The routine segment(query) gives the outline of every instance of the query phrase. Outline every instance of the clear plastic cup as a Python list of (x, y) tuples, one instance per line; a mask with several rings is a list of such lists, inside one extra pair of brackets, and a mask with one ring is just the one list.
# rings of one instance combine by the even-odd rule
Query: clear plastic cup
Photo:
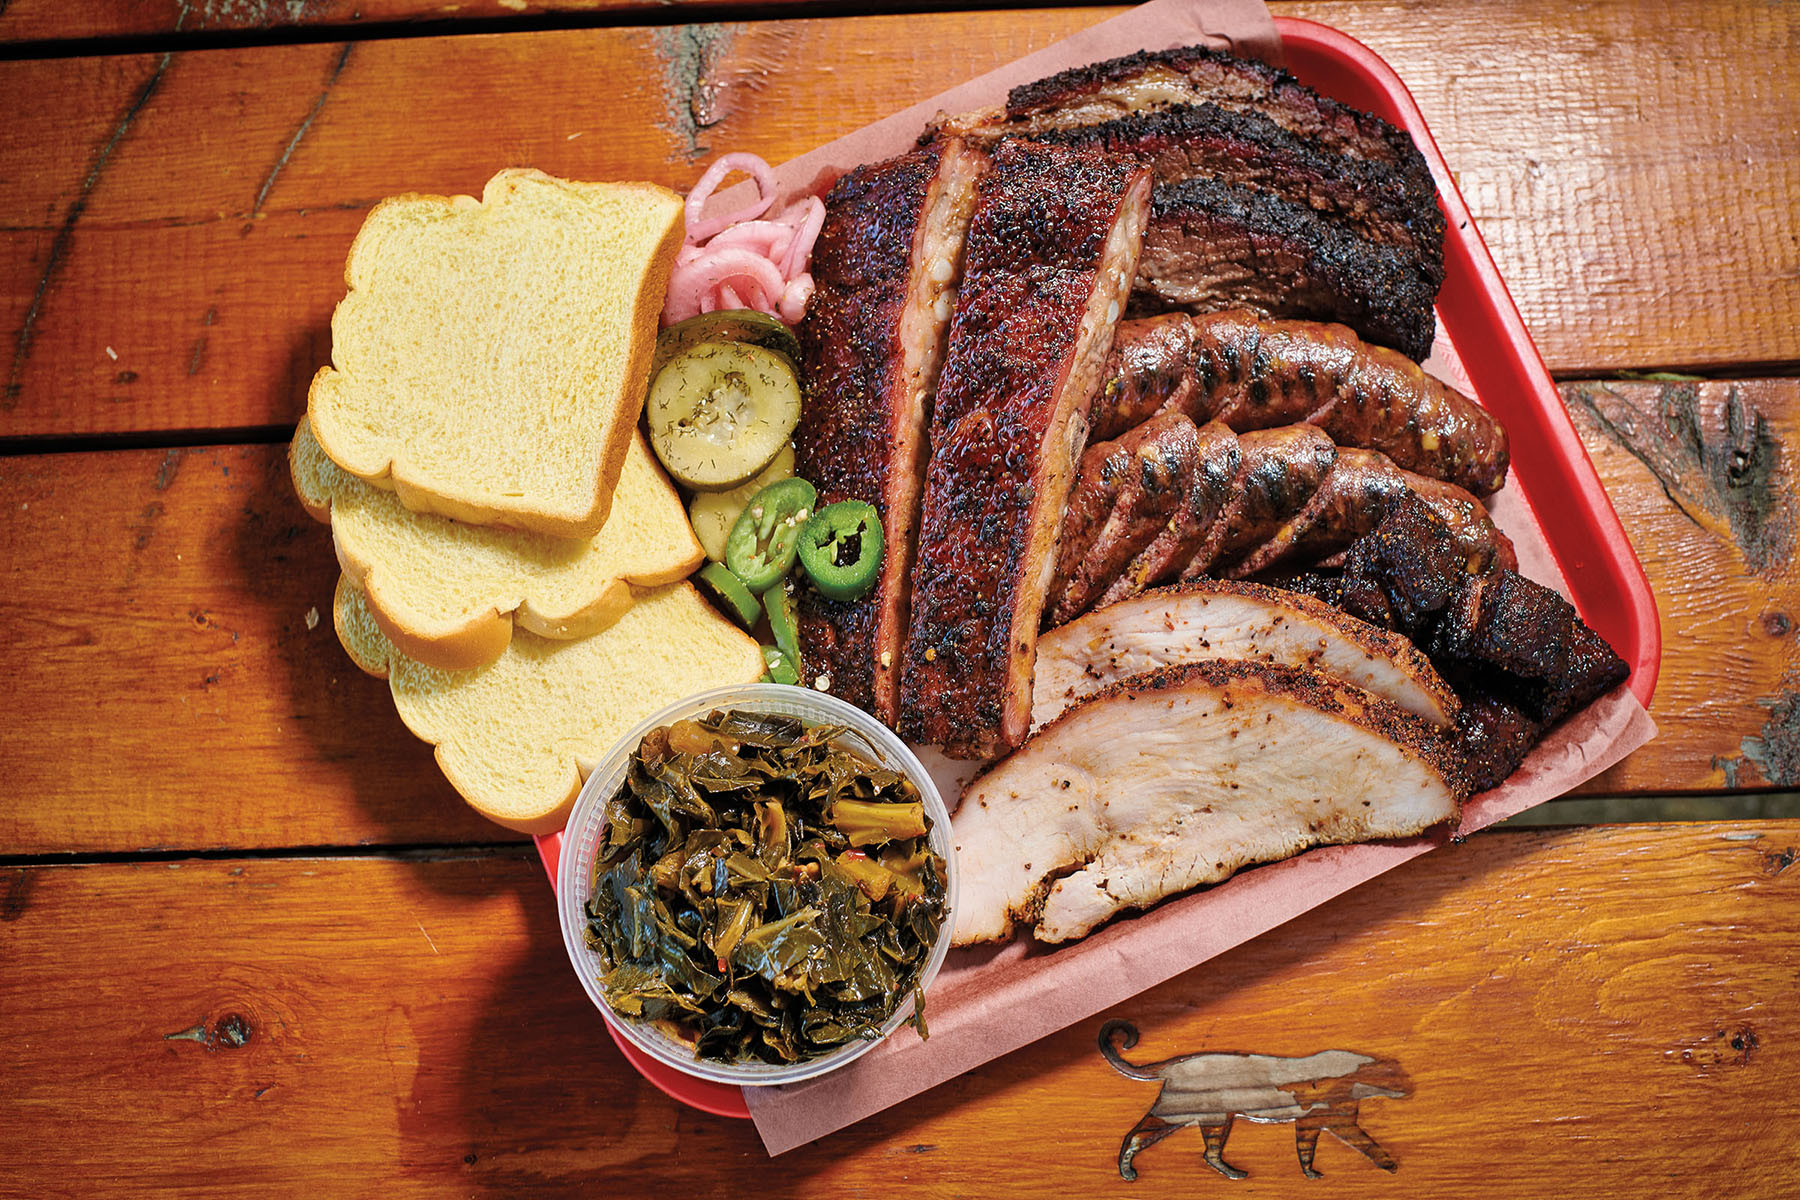
[(628, 1041), (662, 1064), (696, 1077), (739, 1086), (766, 1086), (792, 1083), (817, 1076), (854, 1061), (910, 1018), (913, 1006), (910, 989), (875, 1039), (856, 1039), (828, 1053), (792, 1064), (728, 1063), (695, 1058), (692, 1049), (651, 1026), (622, 1017), (608, 1005), (600, 979), (604, 969), (600, 956), (585, 943), (586, 904), (593, 887), (593, 873), (605, 830), (605, 803), (625, 781), (630, 757), (648, 731), (722, 708), (797, 717), (808, 725), (829, 724), (849, 727), (841, 743), (906, 776), (917, 788), (931, 822), (930, 844), (946, 863), (946, 916), (919, 981), (921, 991), (928, 990), (950, 949), (958, 880), (948, 812), (928, 772), (901, 738), (863, 711), (833, 696), (802, 687), (770, 684), (719, 687), (681, 700), (646, 718), (620, 739), (586, 780), (565, 828), (557, 884), (560, 923), (565, 947), (579, 980), (607, 1022)]

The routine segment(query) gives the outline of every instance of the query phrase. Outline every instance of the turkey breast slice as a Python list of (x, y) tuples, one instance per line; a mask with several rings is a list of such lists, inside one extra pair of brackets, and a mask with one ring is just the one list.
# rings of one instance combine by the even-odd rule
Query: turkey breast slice
[(1311, 597), (1248, 582), (1195, 581), (1145, 593), (1086, 614), (1041, 636), (1037, 646), (1032, 715), (1034, 728), (1051, 721), (1072, 704), (1111, 683), (1167, 665), (1206, 659), (1236, 659), (1312, 667), (1360, 687), (1443, 729), (1451, 728), (1461, 702), (1424, 656), (1405, 637), (1382, 630)]
[(1291, 856), (1315, 845), (1413, 836), (1454, 817), (1465, 793), (1454, 757), (1437, 730), (1385, 700), (1311, 669), (1237, 661), (1209, 661), (1167, 667), (1120, 681), (1081, 701), (968, 786), (952, 820), (961, 884), (954, 939), (958, 945), (1006, 939), (1022, 923), (1045, 943), (1078, 939), (1120, 911), (1145, 908), (1168, 896), (1226, 878), (1242, 866)]

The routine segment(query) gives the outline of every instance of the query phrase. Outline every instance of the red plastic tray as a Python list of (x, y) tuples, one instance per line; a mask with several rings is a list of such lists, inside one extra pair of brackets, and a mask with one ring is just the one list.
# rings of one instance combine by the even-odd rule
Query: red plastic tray
[[(1543, 531), (1579, 612), (1631, 665), (1630, 688), (1643, 704), (1650, 704), (1660, 664), (1661, 636), (1655, 602), (1647, 580), (1543, 362), (1522, 321), (1414, 100), (1395, 72), (1367, 46), (1333, 28), (1307, 20), (1276, 17), (1291, 73), (1321, 93), (1383, 118), (1413, 136), (1430, 167), (1446, 213), (1446, 278), (1436, 304), (1441, 333), (1453, 346), (1480, 399), (1507, 427), (1511, 443), (1513, 480), (1536, 512), (1555, 511), (1556, 520), (1543, 523)], [(749, 1115), (740, 1089), (687, 1076), (651, 1059), (614, 1033), (615, 1043), (639, 1072), (669, 1096), (711, 1114), (743, 1118)], [(554, 887), (562, 843), (560, 834), (537, 838), (540, 855)]]

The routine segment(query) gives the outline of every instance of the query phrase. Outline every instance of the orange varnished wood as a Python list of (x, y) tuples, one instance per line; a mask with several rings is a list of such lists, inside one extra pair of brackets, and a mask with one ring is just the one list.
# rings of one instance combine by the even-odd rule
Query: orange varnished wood
[(1792, 562), (1799, 518), (1795, 439), (1800, 432), (1800, 379), (1729, 382), (1623, 382), (1564, 384), (1564, 397), (1655, 590), (1663, 635), (1664, 667), (1651, 711), (1660, 724), (1658, 741), (1583, 786), (1587, 793), (1624, 793), (1710, 787), (1800, 787), (1800, 576)]
[[(724, 6), (728, 0), (458, 0), (452, 4), (434, 0), (11, 0), (0, 6), (0, 42), (55, 41), (76, 42), (82, 39), (160, 35), (198, 35), (307, 30), (356, 36), (375, 26), (394, 23), (452, 25), (473, 20), (491, 22), (526, 21), (548, 17), (565, 20), (639, 18), (667, 19), (674, 8), (689, 20), (704, 19), (710, 10)], [(792, 6), (801, 0), (765, 0), (764, 7)], [(899, 7), (892, 3), (874, 7)]]
[[(1107, 1195), (1126, 1192), (1114, 1165), (1120, 1139), (1153, 1102), (1157, 1086), (1116, 1075), (1095, 1052), (1095, 1017), (824, 1141), (769, 1162), (748, 1123), (702, 1116), (665, 1098), (623, 1064), (569, 970), (541, 869), (524, 853), (476, 858), (225, 861), (6, 868), (0, 875), (7, 969), (0, 973), (0, 1116), (17, 1154), (8, 1171), (36, 1194), (237, 1196), (302, 1192), (412, 1195)], [(1236, 1127), (1225, 1156), (1251, 1178), (1229, 1186), (1202, 1164), (1200, 1133), (1188, 1129), (1142, 1153), (1132, 1196), (1331, 1194), (1406, 1197), (1554, 1195), (1575, 1183), (1583, 1196), (1776, 1197), (1797, 1194), (1787, 1144), (1800, 1112), (1791, 1084), (1800, 1068), (1800, 872), (1792, 865), (1800, 823), (1488, 833), (1432, 854), (1109, 1012), (1141, 1029), (1138, 1063), (1204, 1050), (1299, 1055), (1335, 1048), (1396, 1060), (1414, 1084), (1410, 1098), (1365, 1100), (1360, 1123), (1400, 1164), (1390, 1176), (1327, 1135), (1315, 1161), (1328, 1183), (1302, 1184), (1290, 1125)]]
[[(711, 151), (742, 147), (780, 160), (1091, 23), (1114, 10), (1060, 9), (394, 40), (0, 64), (0, 154), (9, 182), (0, 199), (0, 328), (7, 330), (0, 437), (284, 424), (299, 412), (304, 380), (326, 351), (325, 323), (341, 288), (341, 261), (364, 208), (391, 192), (475, 190), (496, 167), (524, 162), (583, 177), (644, 177), (686, 187)], [(1430, 9), (1367, 3), (1281, 5), (1278, 11), (1335, 21), (1386, 54), (1417, 94), (1551, 367), (1566, 375), (1681, 364), (1726, 365), (1800, 362), (1800, 313), (1790, 199), (1800, 188), (1790, 49), (1800, 22), (1792, 7), (1723, 2), (1702, 6), (1707, 38), (1667, 3), (1585, 9), (1588, 33), (1572, 38), (1559, 9), (1544, 3), (1497, 7), (1468, 1)], [(457, 79), (456, 103), (440, 100), (442, 80)]]
[[(1129, 1188), (1115, 1169), (1120, 1140), (1158, 1093), (1106, 1067), (1090, 1019), (772, 1164), (748, 1124), (705, 1117), (659, 1094), (619, 1058), (566, 965), (546, 879), (526, 845), (469, 812), (330, 633), (330, 538), (293, 501), (280, 445), (0, 456), (0, 854), (0, 1170), (0, 1194), (736, 1196), (1242, 1195), (1800, 1197), (1792, 1167), (1800, 1036), (1800, 821), (1488, 832), (1435, 852), (1110, 1012), (1141, 1028), (1138, 1063), (1203, 1050), (1299, 1055), (1335, 1048), (1395, 1060), (1414, 1084), (1410, 1098), (1365, 1100), (1359, 1122), (1400, 1164), (1392, 1176), (1326, 1135), (1316, 1184), (1301, 1180), (1292, 1125), (1236, 1125), (1224, 1157), (1252, 1176), (1231, 1184), (1208, 1169), (1192, 1128), (1145, 1150)], [(52, 56), (0, 66), (0, 439), (116, 434), (249, 442), (291, 425), (325, 356), (344, 252), (369, 204), (401, 190), (471, 190), (504, 164), (687, 186), (714, 151), (742, 147), (779, 160), (1118, 11), (1089, 7), (665, 26), (670, 7), (631, 0), (531, 0), (524, 10), (624, 21), (618, 28), (189, 50), (183, 36), (274, 29), (350, 39), (371, 23), (513, 19), (511, 0), (246, 1), (0, 0), (0, 42), (61, 41)], [(1336, 24), (1387, 57), (1418, 99), (1567, 402), (1655, 589), (1665, 634), (1655, 741), (1582, 791), (1623, 795), (1800, 787), (1800, 673), (1792, 445), (1800, 433), (1799, 8), (1742, 0), (1600, 4), (1282, 0), (1273, 11)], [(1595, 382), (1615, 373), (1675, 367), (1756, 377), (1739, 383)], [(155, 53), (87, 55), (77, 38), (165, 34)], [(376, 846), (348, 859), (306, 847)]]
[(1393, 65), (1420, 105), (1522, 315), (1553, 370), (1564, 376), (1598, 375), (1624, 369), (1705, 369), (1800, 363), (1800, 242), (1792, 234), (1800, 183), (1800, 128), (1791, 94), (1800, 84), (1800, 8), (1780, 4), (1655, 2), (1571, 7), (1556, 0), (1495, 4), (1376, 4), (1341, 1), (1270, 8), (1334, 25), (1370, 45)]
[(440, 776), (429, 751), (399, 724), (385, 685), (364, 675), (343, 655), (331, 627), (331, 598), (336, 572), (328, 533), (298, 507), (280, 447), (259, 447), (0, 458), (0, 578), (0, 677), (6, 680), (0, 771), (7, 802), (0, 806), (0, 845), (7, 853), (502, 840), (513, 836), (473, 815)]

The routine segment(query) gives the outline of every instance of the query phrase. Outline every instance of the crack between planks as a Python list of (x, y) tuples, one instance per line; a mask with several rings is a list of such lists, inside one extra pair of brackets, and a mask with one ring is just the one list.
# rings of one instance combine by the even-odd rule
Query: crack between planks
[(311, 108), (294, 133), (260, 187), (251, 211), (253, 217), (261, 213), (264, 201), (273, 185), (328, 100), (351, 55), (355, 43), (346, 43), (326, 79), (323, 88)]
[(17, 406), (22, 390), (22, 375), (30, 353), (37, 323), (50, 287), (67, 251), (75, 226), (79, 221), (89, 199), (113, 153), (157, 90), (173, 58), (173, 52), (164, 52), (153, 72), (96, 156), (79, 192), (52, 240), (46, 262), (16, 338), (14, 352), (7, 382), (0, 396), (0, 410), (9, 411)]
[[(460, 16), (450, 4), (418, 19), (356, 19), (269, 25), (183, 28), (193, 5), (182, 3), (174, 27), (137, 33), (102, 33), (84, 36), (44, 36), (0, 44), (0, 61), (73, 58), (196, 50), (334, 44), (352, 38), (360, 42), (625, 29), (658, 29), (693, 24), (692, 7), (664, 0), (649, 3), (488, 16)], [(706, 6), (707, 16), (730, 23), (760, 23), (881, 14), (897, 16), (933, 14), (945, 11), (940, 0), (891, 0), (877, 5), (844, 3), (840, 0), (790, 0), (777, 8), (739, 1)], [(1080, 7), (1084, 0), (1039, 0), (1039, 7)]]

